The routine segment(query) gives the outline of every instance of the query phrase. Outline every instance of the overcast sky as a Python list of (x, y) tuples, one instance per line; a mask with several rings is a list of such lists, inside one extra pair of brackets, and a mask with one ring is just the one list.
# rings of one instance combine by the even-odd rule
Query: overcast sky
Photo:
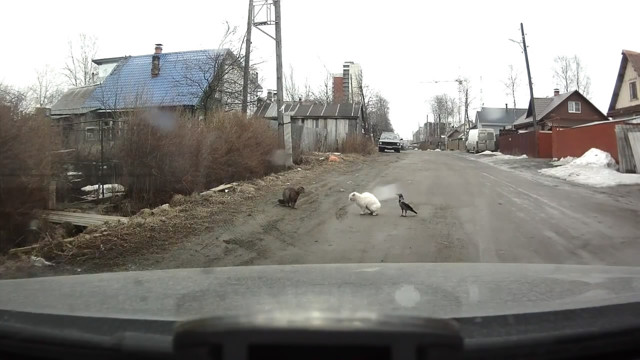
[[(392, 123), (401, 136), (409, 137), (430, 111), (427, 100), (435, 94), (446, 92), (457, 98), (456, 83), (428, 83), (435, 80), (452, 80), (462, 75), (470, 79), (474, 98), (472, 116), (480, 105), (501, 107), (510, 102), (502, 83), (512, 63), (523, 79), (518, 95), (518, 107), (525, 107), (528, 97), (524, 57), (520, 48), (508, 39), (520, 39), (519, 23), (524, 23), (530, 55), (535, 96), (551, 96), (555, 85), (553, 78), (553, 58), (559, 55), (579, 55), (591, 79), (591, 99), (600, 110), (606, 113), (618, 69), (622, 49), (640, 50), (640, 39), (636, 20), (640, 1), (579, 2), (575, 1), (448, 1), (282, 0), (283, 57), (285, 72), (292, 66), (299, 83), (307, 82), (318, 88), (326, 71), (341, 72), (343, 61), (350, 60), (361, 64), (365, 82), (383, 94), (390, 102)], [(245, 30), (248, 1), (237, 0), (181, 1), (130, 1), (111, 0), (106, 2), (21, 0), (3, 3), (3, 15), (0, 24), (2, 55), (0, 59), (0, 81), (18, 86), (27, 86), (35, 80), (35, 70), (48, 64), (59, 70), (66, 60), (68, 42), (82, 32), (98, 38), (98, 57), (150, 54), (155, 43), (163, 43), (165, 52), (211, 48), (217, 48), (226, 21)], [(258, 31), (253, 31), (254, 60), (262, 62), (258, 67), (264, 88), (275, 88), (275, 43)]]

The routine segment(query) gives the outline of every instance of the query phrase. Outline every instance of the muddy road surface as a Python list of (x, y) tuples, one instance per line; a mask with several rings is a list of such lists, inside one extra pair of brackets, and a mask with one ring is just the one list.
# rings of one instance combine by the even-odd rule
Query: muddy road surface
[[(394, 262), (481, 262), (636, 265), (640, 254), (640, 196), (639, 187), (620, 187), (608, 189), (596, 189), (572, 184), (540, 175), (525, 165), (519, 171), (517, 165), (502, 168), (475, 160), (473, 156), (458, 153), (409, 151), (400, 154), (390, 153), (378, 154), (366, 162), (298, 184), (308, 190), (299, 198), (297, 210), (276, 205), (281, 189), (265, 195), (233, 222), (218, 227), (213, 231), (186, 239), (176, 248), (167, 253), (148, 257), (137, 262), (135, 270), (198, 267), (281, 264), (365, 263)], [(382, 206), (379, 216), (361, 215), (356, 205), (348, 201), (348, 193), (370, 191), (380, 198)], [(419, 214), (401, 218), (396, 192), (402, 192), (406, 200)]]

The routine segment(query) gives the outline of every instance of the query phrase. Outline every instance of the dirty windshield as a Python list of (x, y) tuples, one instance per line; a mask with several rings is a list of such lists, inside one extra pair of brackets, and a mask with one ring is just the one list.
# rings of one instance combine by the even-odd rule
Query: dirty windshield
[[(268, 266), (301, 265), (298, 277), (335, 264), (374, 264), (371, 271), (383, 271), (399, 264), (447, 264), (445, 269), (468, 269), (469, 265), (562, 264), (605, 267), (640, 266), (640, 47), (637, 22), (624, 15), (637, 13), (638, 1), (604, 2), (593, 5), (541, 0), (534, 5), (504, 1), (310, 1), (290, 0), (178, 1), (150, 6), (144, 2), (116, 0), (105, 3), (23, 0), (2, 4), (0, 73), (0, 279), (6, 279), (122, 273), (172, 269), (224, 268), (229, 271), (250, 271)], [(429, 283), (428, 272), (406, 271)]]
[(398, 140), (399, 138), (399, 136), (393, 133), (383, 133), (380, 137), (381, 140)]

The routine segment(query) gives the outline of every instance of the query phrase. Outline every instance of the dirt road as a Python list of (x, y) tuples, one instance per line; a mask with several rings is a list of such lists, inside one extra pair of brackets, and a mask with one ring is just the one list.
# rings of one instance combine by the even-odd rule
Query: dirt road
[[(398, 154), (392, 153), (379, 154), (367, 163), (303, 183), (307, 190), (294, 210), (276, 205), (280, 190), (267, 195), (235, 222), (221, 227), (212, 232), (186, 239), (179, 247), (167, 253), (143, 259), (136, 266), (136, 270), (169, 268), (277, 264), (407, 262), (492, 262), (580, 264), (637, 265), (640, 254), (640, 192), (638, 187), (622, 187), (607, 189), (593, 189), (538, 175), (532, 167), (511, 165), (504, 169), (475, 160), (473, 156), (456, 153), (415, 151)], [(358, 208), (347, 200), (350, 191), (371, 191), (381, 199), (382, 207), (379, 217), (360, 215)], [(395, 192), (402, 192), (407, 200), (419, 212), (417, 216), (401, 217)]]

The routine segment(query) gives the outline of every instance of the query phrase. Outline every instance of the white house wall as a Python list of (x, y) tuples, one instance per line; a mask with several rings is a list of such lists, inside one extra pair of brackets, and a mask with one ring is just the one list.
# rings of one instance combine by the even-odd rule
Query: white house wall
[(624, 76), (619, 93), (615, 109), (620, 109), (640, 104), (640, 98), (635, 100), (631, 101), (630, 96), (629, 85), (629, 81), (636, 81), (636, 87), (640, 92), (640, 81), (638, 81), (638, 75), (635, 71), (630, 61), (628, 61)]

